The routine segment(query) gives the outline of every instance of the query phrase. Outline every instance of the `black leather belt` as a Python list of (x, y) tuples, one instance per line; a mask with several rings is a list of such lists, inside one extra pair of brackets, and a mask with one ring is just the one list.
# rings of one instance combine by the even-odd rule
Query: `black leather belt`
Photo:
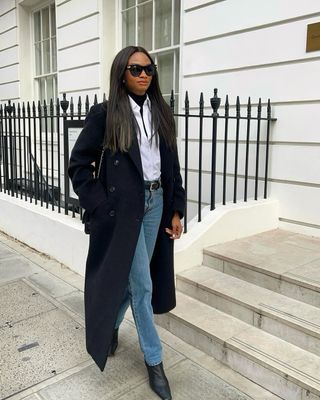
[(158, 180), (150, 181), (144, 181), (144, 183), (145, 189), (151, 191), (151, 192), (157, 190), (161, 187), (161, 179), (159, 178)]

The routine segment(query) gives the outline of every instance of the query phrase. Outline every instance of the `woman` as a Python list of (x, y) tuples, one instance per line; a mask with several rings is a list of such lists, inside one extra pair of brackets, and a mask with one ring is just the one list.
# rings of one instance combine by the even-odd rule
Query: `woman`
[[(163, 369), (161, 343), (154, 324), (153, 313), (165, 313), (175, 307), (175, 296), (173, 262), (173, 241), (179, 238), (182, 232), (181, 219), (184, 213), (185, 199), (177, 153), (174, 118), (161, 94), (156, 66), (147, 51), (141, 47), (129, 46), (120, 51), (115, 58), (111, 68), (109, 101), (93, 106), (87, 116), (84, 127), (72, 151), (69, 169), (69, 174), (81, 205), (90, 217), (90, 241), (86, 267), (85, 292), (86, 340), (87, 349), (100, 369), (104, 369), (108, 355), (114, 355), (118, 342), (118, 331), (128, 305), (131, 305), (140, 343), (148, 373), (151, 388), (163, 399), (171, 399), (170, 388)], [(96, 167), (100, 165), (98, 178), (94, 178), (94, 172), (93, 162)]]

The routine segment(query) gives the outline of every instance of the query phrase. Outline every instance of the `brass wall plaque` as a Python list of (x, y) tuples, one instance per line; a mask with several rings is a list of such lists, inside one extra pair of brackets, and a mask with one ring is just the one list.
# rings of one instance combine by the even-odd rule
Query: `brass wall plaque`
[(315, 23), (307, 25), (307, 40), (306, 51), (308, 52), (320, 50), (320, 21), (319, 23)]

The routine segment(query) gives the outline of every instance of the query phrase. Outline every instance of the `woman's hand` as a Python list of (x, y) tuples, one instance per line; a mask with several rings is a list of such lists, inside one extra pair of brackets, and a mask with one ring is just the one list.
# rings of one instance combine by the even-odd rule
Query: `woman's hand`
[(172, 219), (172, 229), (166, 228), (165, 231), (169, 234), (171, 239), (176, 240), (174, 239), (179, 239), (182, 233), (183, 229), (180, 219), (179, 215), (176, 211)]

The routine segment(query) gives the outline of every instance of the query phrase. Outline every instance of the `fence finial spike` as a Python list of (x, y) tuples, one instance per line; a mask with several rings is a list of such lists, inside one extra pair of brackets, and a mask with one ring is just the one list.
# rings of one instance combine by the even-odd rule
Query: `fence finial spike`
[(45, 99), (44, 102), (43, 106), (45, 115), (46, 115), (47, 111), (47, 104)]
[(63, 99), (60, 103), (61, 107), (63, 111), (63, 115), (66, 116), (67, 110), (69, 106), (69, 101), (66, 100), (66, 93), (63, 93)]
[(11, 104), (11, 100), (8, 100), (8, 105), (5, 105), (5, 113), (6, 111), (9, 115), (10, 116), (13, 110), (13, 106)]
[(89, 110), (89, 97), (90, 96), (86, 95), (85, 106), (85, 113), (88, 114)]
[(186, 114), (189, 114), (189, 100), (188, 91), (186, 91), (185, 96), (185, 110)]
[(174, 92), (172, 88), (170, 98), (170, 106), (172, 113), (174, 113), (174, 109), (175, 103)]
[(250, 117), (251, 117), (251, 98), (250, 95), (248, 99), (247, 110), (247, 116)]
[(216, 87), (214, 90), (214, 96), (210, 99), (210, 103), (213, 110), (214, 114), (217, 114), (217, 112), (220, 106), (221, 102), (221, 98), (220, 98), (216, 95), (218, 94), (218, 90)]
[(240, 118), (240, 110), (241, 106), (240, 104), (240, 100), (239, 96), (237, 96), (236, 103), (236, 114), (237, 118)]
[(270, 99), (268, 99), (267, 108), (267, 118), (270, 119), (271, 117), (271, 104)]
[(257, 115), (259, 119), (261, 116), (262, 105), (261, 98), (259, 98), (257, 110)]

